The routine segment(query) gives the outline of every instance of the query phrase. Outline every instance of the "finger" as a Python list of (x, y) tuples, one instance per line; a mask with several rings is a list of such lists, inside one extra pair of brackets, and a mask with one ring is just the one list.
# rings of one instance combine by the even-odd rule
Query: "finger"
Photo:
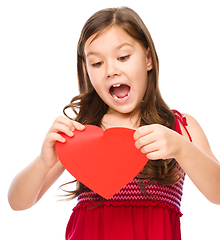
[(137, 129), (134, 134), (133, 137), (136, 142), (137, 140), (145, 135), (147, 135), (153, 132), (154, 130), (153, 125), (146, 125), (148, 126), (143, 126)]
[(139, 150), (143, 153), (146, 154), (147, 158), (153, 160), (162, 159), (166, 159), (171, 158), (169, 152), (166, 147), (163, 143), (164, 142), (156, 141), (152, 143), (144, 146)]
[(57, 117), (54, 123), (59, 123), (67, 126), (71, 129), (73, 125), (73, 121), (67, 118), (67, 117), (66, 117), (61, 116)]
[(160, 151), (155, 151), (151, 152), (146, 154), (146, 155), (149, 160), (154, 160), (163, 159), (163, 157), (161, 157), (161, 155)]
[(153, 134), (149, 133), (148, 135), (145, 135), (139, 138), (135, 141), (135, 145), (137, 149), (140, 149), (144, 146), (151, 144), (156, 141), (156, 140)]
[[(58, 123), (62, 124), (63, 125), (67, 125), (65, 126), (69, 127), (70, 131), (72, 132), (76, 129), (80, 131), (84, 130), (85, 128), (85, 126), (80, 123), (76, 121), (73, 121), (67, 118), (67, 117), (60, 116), (58, 117), (57, 118), (54, 123), (56, 125)], [(69, 135), (68, 133), (67, 135)]]
[(145, 154), (150, 154), (148, 153), (154, 152), (159, 150), (158, 146), (159, 145), (155, 142), (148, 144), (141, 147), (140, 150), (141, 152)]
[(72, 137), (74, 134), (72, 130), (71, 128), (70, 130), (70, 127), (65, 125), (61, 123), (55, 122), (52, 126), (49, 132), (60, 133), (61, 133), (61, 132), (66, 134), (68, 136)]
[(82, 124), (76, 121), (72, 121), (73, 125), (72, 127), (72, 131), (76, 130), (74, 129), (81, 131), (83, 131), (85, 128), (86, 127)]
[(59, 134), (57, 133), (51, 132), (53, 133), (49, 133), (46, 137), (45, 140), (45, 144), (54, 145), (55, 142), (58, 141), (63, 143), (67, 140)]

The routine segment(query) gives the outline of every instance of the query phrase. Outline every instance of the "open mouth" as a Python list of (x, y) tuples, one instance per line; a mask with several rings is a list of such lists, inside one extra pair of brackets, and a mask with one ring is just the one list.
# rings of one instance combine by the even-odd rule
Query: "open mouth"
[(110, 93), (113, 98), (117, 100), (121, 100), (127, 98), (129, 96), (130, 90), (130, 86), (129, 86), (125, 84), (114, 84), (116, 85), (112, 85), (110, 89)]

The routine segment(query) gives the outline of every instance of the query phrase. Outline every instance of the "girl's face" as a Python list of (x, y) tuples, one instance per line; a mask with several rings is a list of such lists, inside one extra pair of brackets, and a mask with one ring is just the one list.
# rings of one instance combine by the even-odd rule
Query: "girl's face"
[(108, 113), (113, 113), (117, 112), (125, 114), (133, 113), (134, 111), (139, 105), (143, 99), (147, 85), (147, 71), (152, 70), (152, 63), (149, 49), (147, 50), (140, 45), (136, 40), (131, 37), (123, 30), (117, 26), (112, 26), (111, 28), (105, 31), (93, 41), (94, 36), (91, 36), (86, 42), (85, 46), (86, 66), (89, 77), (94, 88), (103, 101), (110, 107)]

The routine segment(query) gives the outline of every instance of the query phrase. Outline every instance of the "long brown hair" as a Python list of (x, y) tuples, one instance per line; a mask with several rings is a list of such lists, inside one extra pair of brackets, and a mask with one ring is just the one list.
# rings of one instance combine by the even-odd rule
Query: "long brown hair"
[[(120, 8), (109, 8), (97, 12), (88, 19), (83, 28), (78, 42), (77, 55), (77, 61), (78, 81), (80, 94), (72, 99), (70, 103), (64, 109), (64, 113), (67, 117), (65, 110), (70, 107), (76, 115), (75, 120), (83, 124), (92, 124), (100, 127), (103, 116), (107, 113), (108, 107), (99, 96), (96, 92), (91, 83), (85, 67), (85, 63), (86, 61), (84, 53), (85, 42), (92, 36), (96, 38), (105, 30), (114, 25), (118, 26), (138, 42), (146, 49), (150, 49), (153, 67), (148, 73), (148, 79), (147, 86), (144, 98), (140, 106), (140, 126), (152, 124), (160, 124), (174, 130), (175, 119), (174, 115), (162, 98), (160, 93), (158, 84), (159, 72), (159, 61), (153, 41), (148, 30), (138, 14), (131, 9), (126, 7)], [(155, 180), (163, 184), (174, 184), (182, 178), (183, 174), (175, 159), (170, 159), (166, 160), (148, 161), (141, 174), (136, 177), (139, 178), (147, 178), (151, 180)], [(80, 182), (76, 191), (67, 191), (68, 195), (73, 198), (79, 195), (82, 190), (82, 185)]]

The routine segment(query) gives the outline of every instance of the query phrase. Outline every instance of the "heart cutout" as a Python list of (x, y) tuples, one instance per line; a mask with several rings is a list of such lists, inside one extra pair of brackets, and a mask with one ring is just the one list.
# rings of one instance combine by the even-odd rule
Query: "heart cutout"
[(75, 134), (72, 138), (62, 133), (60, 134), (66, 139), (65, 143), (56, 142), (56, 150), (59, 160), (68, 171), (72, 175), (79, 181), (98, 194), (106, 199), (110, 198), (120, 190), (134, 178), (144, 167), (148, 160), (145, 154), (141, 153), (142, 152), (135, 147), (135, 143), (133, 136), (135, 130), (121, 127), (110, 128), (104, 131), (99, 127), (91, 125), (84, 125), (87, 127), (82, 131), (75, 130)]

